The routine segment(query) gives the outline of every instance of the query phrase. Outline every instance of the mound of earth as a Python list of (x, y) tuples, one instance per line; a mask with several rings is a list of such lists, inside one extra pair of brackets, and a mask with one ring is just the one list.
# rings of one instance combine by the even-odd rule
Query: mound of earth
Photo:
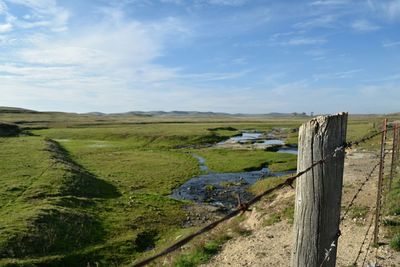
[(0, 137), (5, 137), (14, 136), (18, 135), (21, 131), (19, 127), (17, 125), (8, 123), (0, 122)]

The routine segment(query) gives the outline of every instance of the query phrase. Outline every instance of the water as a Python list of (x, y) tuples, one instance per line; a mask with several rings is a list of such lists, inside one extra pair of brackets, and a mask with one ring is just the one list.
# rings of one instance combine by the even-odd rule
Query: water
[(209, 168), (205, 165), (205, 159), (202, 157), (196, 154), (192, 154), (192, 156), (198, 160), (200, 170), (204, 172), (209, 172)]
[(279, 139), (271, 139), (274, 138), (274, 134), (267, 134), (267, 138), (271, 138), (269, 139), (263, 139), (264, 134), (256, 132), (255, 133), (251, 132), (245, 132), (240, 136), (236, 136), (228, 139), (228, 140), (218, 143), (215, 147), (231, 148), (233, 147), (237, 148), (244, 147), (248, 148), (250, 147), (256, 149), (264, 149), (277, 146), (278, 148), (277, 152), (284, 153), (288, 153), (298, 155), (297, 147), (285, 147), (285, 142)]
[(285, 145), (285, 142), (281, 140), (275, 139), (271, 140), (263, 140), (263, 143), (261, 144), (270, 145), (283, 145), (281, 146)]
[[(271, 173), (268, 168), (264, 168), (257, 171), (233, 173), (209, 173), (195, 177), (191, 179), (181, 186), (173, 191), (171, 197), (176, 199), (185, 200), (190, 200), (199, 203), (206, 203), (217, 206), (221, 206), (229, 208), (234, 208), (237, 204), (237, 195), (239, 194), (242, 201), (249, 201), (254, 195), (247, 191), (250, 185), (255, 183), (257, 181), (266, 177), (287, 175), (286, 174), (293, 172)], [(192, 155), (199, 161), (200, 167), (203, 170), (209, 171), (205, 163), (205, 159), (197, 155)]]
[(232, 137), (225, 141), (220, 142), (219, 144), (232, 143), (238, 143), (245, 142), (250, 140), (254, 140), (258, 139), (262, 137), (262, 133), (245, 133), (247, 132), (241, 134), (243, 135), (240, 136), (236, 136)]
[(285, 148), (280, 148), (277, 152), (283, 153), (287, 153), (291, 154), (298, 155), (298, 148), (296, 147), (283, 147)]

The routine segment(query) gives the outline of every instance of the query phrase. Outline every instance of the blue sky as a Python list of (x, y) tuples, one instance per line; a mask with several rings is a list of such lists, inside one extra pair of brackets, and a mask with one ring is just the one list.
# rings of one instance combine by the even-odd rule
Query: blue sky
[(121, 112), (133, 110), (187, 110), (253, 113), (284, 112), (331, 113), (342, 111), (353, 113), (387, 113), (400, 111), (400, 0), (331, 0), (321, 1), (215, 0), (122, 0), (116, 1), (96, 0), (0, 0), (0, 106), (16, 106), (40, 110)]

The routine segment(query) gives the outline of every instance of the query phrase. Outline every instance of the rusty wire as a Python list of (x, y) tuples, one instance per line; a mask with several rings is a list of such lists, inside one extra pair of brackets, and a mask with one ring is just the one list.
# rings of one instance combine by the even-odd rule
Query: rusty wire
[[(353, 197), (350, 203), (346, 209), (344, 213), (344, 214), (340, 220), (340, 224), (344, 221), (345, 217), (348, 213), (349, 212), (351, 207), (353, 206), (358, 195), (362, 190), (363, 187), (366, 183), (372, 176), (372, 175), (375, 170), (381, 163), (382, 159), (384, 160), (384, 158), (388, 152), (384, 153), (383, 152), (382, 158), (373, 168), (369, 174), (367, 175), (365, 180), (361, 185), (354, 196)], [(341, 236), (341, 232), (339, 229), (338, 233), (333, 240), (329, 249), (326, 249), (326, 254), (324, 259), (320, 266), (322, 267), (325, 262), (329, 261), (330, 255), (335, 245), (335, 241), (337, 244), (337, 239)], [(377, 136), (382, 133), (390, 131), (390, 129), (386, 129), (369, 136), (361, 139), (362, 140), (364, 141), (360, 142), (353, 142), (353, 144), (358, 144), (366, 141), (372, 139), (372, 138)], [(379, 201), (381, 202), (382, 200), (382, 196)], [(379, 216), (381, 215), (380, 213)], [(379, 229), (379, 224), (378, 227)]]
[(354, 205), (355, 201), (365, 185), (369, 180), (372, 176), (372, 175), (375, 171), (377, 167), (378, 167), (380, 163), (378, 162), (366, 176), (365, 179), (353, 197), (342, 216), (340, 220), (340, 223), (342, 223), (349, 212), (352, 206)]
[(371, 235), (370, 239), (369, 244), (365, 253), (362, 265), (363, 267), (365, 263), (370, 249), (373, 239), (373, 235)]
[[(313, 169), (316, 166), (322, 164), (331, 159), (336, 157), (338, 152), (343, 151), (354, 146), (358, 146), (359, 144), (364, 143), (368, 141), (382, 133), (384, 131), (381, 131), (362, 138), (358, 140), (354, 141), (345, 142), (344, 144), (337, 147), (329, 154), (324, 158), (315, 162), (305, 169), (299, 172), (295, 175), (289, 177), (281, 183), (273, 187), (254, 197), (246, 203), (242, 203), (237, 208), (218, 220), (207, 225), (203, 227), (197, 231), (187, 236), (181, 240), (173, 244), (162, 251), (156, 254), (131, 265), (133, 267), (139, 267), (144, 266), (163, 256), (173, 252), (189, 242), (196, 237), (202, 234), (211, 230), (223, 222), (229, 219), (234, 217), (239, 214), (247, 211), (250, 206), (253, 205), (259, 201), (265, 196), (275, 191), (285, 187), (285, 186), (289, 186), (293, 188), (293, 182), (299, 177)], [(326, 259), (329, 259), (329, 254), (332, 249), (332, 245), (327, 255)], [(340, 235), (340, 230), (335, 238), (336, 240)], [(331, 243), (334, 245), (336, 243)]]
[[(366, 240), (367, 240), (369, 232), (372, 226), (374, 220), (374, 216), (371, 216), (371, 220), (366, 232), (366, 233), (362, 242), (356, 258), (353, 264), (355, 266), (357, 266), (357, 263), (359, 258), (362, 253), (362, 249), (364, 245)], [(369, 245), (367, 250), (366, 253), (367, 254), (369, 250)]]

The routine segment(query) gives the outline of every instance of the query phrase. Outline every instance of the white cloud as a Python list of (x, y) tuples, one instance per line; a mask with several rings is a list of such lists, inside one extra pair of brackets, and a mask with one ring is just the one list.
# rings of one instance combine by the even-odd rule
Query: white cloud
[(170, 3), (174, 4), (179, 5), (183, 4), (183, 0), (160, 0), (161, 3)]
[(5, 14), (7, 10), (7, 8), (6, 4), (2, 1), (0, 0), (0, 14)]
[(391, 47), (400, 46), (400, 41), (384, 41), (382, 44), (382, 46), (386, 48)]
[(392, 0), (394, 1), (389, 1), (389, 2), (383, 5), (383, 7), (386, 12), (390, 18), (395, 19), (393, 18), (398, 18), (400, 15), (400, 1), (396, 0)]
[(281, 45), (295, 46), (304, 45), (312, 45), (323, 44), (327, 42), (326, 39), (322, 38), (315, 38), (303, 37), (299, 37), (297, 38), (292, 38), (287, 41), (283, 42), (281, 42)]
[(365, 71), (362, 69), (355, 69), (351, 70), (339, 72), (327, 73), (318, 74), (314, 74), (313, 77), (315, 81), (323, 80), (330, 79), (328, 80), (334, 79), (332, 80), (339, 79), (344, 79), (353, 78), (356, 73), (359, 73)]
[(4, 24), (0, 24), (0, 33), (5, 33), (11, 31), (13, 27), (12, 26), (10, 23), (6, 23)]
[(400, 73), (392, 75), (391, 75), (384, 77), (372, 79), (366, 80), (363, 82), (380, 82), (395, 81), (400, 80)]
[[(12, 24), (17, 28), (28, 29), (39, 27), (44, 27), (49, 29), (53, 31), (65, 31), (68, 29), (67, 26), (70, 15), (68, 10), (57, 5), (57, 2), (54, 0), (4, 0), (10, 3), (27, 7), (31, 12), (22, 16), (18, 17), (6, 10), (6, 15), (12, 20)], [(5, 3), (3, 3), (5, 8)]]
[(324, 28), (327, 28), (334, 27), (334, 23), (336, 22), (337, 18), (337, 16), (330, 14), (329, 15), (325, 15), (318, 17), (299, 22), (293, 25), (294, 28), (301, 29)]
[(314, 1), (310, 3), (310, 5), (315, 6), (321, 6), (338, 5), (343, 5), (349, 3), (349, 1), (343, 0), (321, 0), (319, 1)]
[(213, 5), (230, 6), (240, 6), (246, 3), (249, 0), (208, 0), (208, 3)]
[(368, 0), (367, 3), (369, 8), (373, 11), (381, 15), (383, 18), (391, 20), (395, 20), (400, 18), (400, 1), (396, 0)]
[(276, 33), (271, 36), (269, 40), (269, 45), (290, 46), (316, 45), (323, 44), (327, 42), (326, 38), (322, 37), (313, 36), (309, 37), (308, 36), (304, 36), (305, 31), (292, 31), (290, 32)]
[(379, 29), (380, 29), (380, 27), (372, 23), (367, 20), (363, 19), (359, 20), (357, 20), (352, 23), (351, 26), (354, 30), (361, 32), (368, 32), (375, 31)]
[[(5, 54), (1, 55), (0, 61), (7, 62), (0, 65), (0, 78), (2, 101), (10, 101), (10, 106), (15, 100), (15, 95), (32, 103), (39, 100), (44, 94), (50, 102), (57, 103), (63, 102), (68, 106), (67, 102), (96, 101), (96, 98), (89, 99), (88, 95), (97, 95), (99, 102), (107, 106), (114, 92), (118, 92), (117, 96), (123, 99), (118, 102), (127, 106), (126, 99), (137, 91), (145, 91), (154, 89), (161, 83), (178, 77), (179, 69), (165, 67), (155, 64), (154, 60), (162, 55), (165, 47), (170, 39), (176, 41), (180, 37), (190, 33), (178, 19), (168, 18), (162, 20), (144, 23), (128, 19), (123, 16), (110, 16), (104, 20), (88, 26), (83, 25), (77, 30), (67, 34), (47, 33), (24, 36), (26, 44), (21, 47), (16, 47)], [(9, 37), (0, 38), (0, 42), (9, 42)]]

